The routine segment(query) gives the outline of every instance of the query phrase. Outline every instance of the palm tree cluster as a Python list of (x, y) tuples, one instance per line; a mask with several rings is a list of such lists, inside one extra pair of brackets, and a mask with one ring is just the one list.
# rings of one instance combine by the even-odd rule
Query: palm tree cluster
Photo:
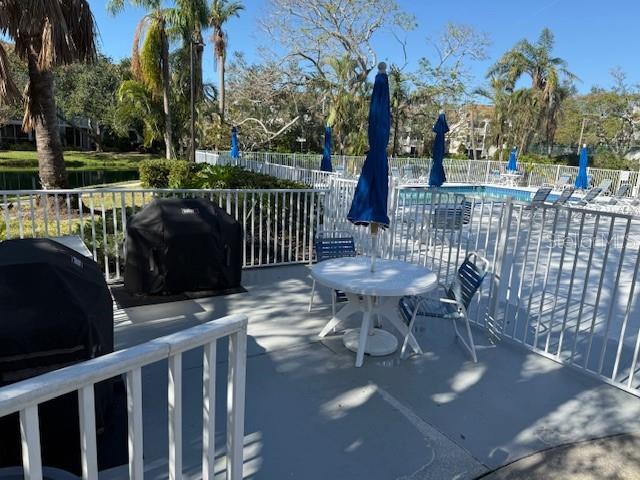
[[(494, 121), (494, 142), (499, 146), (505, 143), (516, 145), (521, 152), (526, 152), (537, 134), (539, 140), (547, 145), (550, 153), (560, 117), (562, 102), (574, 92), (573, 81), (578, 78), (568, 69), (567, 62), (561, 58), (553, 56), (554, 38), (552, 31), (545, 28), (535, 43), (524, 40), (519, 41), (512, 49), (508, 51), (492, 66), (487, 74), (490, 84), (489, 89), (481, 89), (477, 92), (490, 99), (495, 106)], [(517, 86), (524, 77), (529, 77), (530, 85), (526, 87)]]
[[(240, 2), (232, 0), (214, 0), (209, 7), (205, 0), (176, 0), (174, 7), (164, 8), (162, 0), (129, 0), (130, 4), (144, 8), (149, 12), (140, 20), (134, 36), (131, 60), (133, 79), (123, 83), (119, 92), (121, 107), (120, 116), (123, 131), (142, 119), (145, 145), (162, 138), (165, 146), (165, 155), (167, 159), (175, 158), (174, 140), (177, 136), (183, 144), (189, 142), (175, 133), (173, 114), (182, 115), (178, 125), (186, 124), (186, 106), (189, 102), (191, 79), (185, 76), (191, 71), (190, 58), (194, 55), (193, 69), (194, 97), (200, 109), (206, 109), (212, 88), (203, 82), (203, 31), (212, 27), (213, 33), (211, 38), (219, 76), (218, 103), (218, 112), (220, 123), (224, 123), (224, 83), (226, 52), (226, 40), (223, 27), (230, 18), (237, 16), (244, 7)], [(112, 14), (122, 12), (126, 0), (109, 0), (107, 7)], [(171, 54), (170, 41), (180, 41), (180, 47)], [(162, 110), (162, 126), (158, 121), (157, 110)], [(177, 66), (172, 72), (172, 63)]]

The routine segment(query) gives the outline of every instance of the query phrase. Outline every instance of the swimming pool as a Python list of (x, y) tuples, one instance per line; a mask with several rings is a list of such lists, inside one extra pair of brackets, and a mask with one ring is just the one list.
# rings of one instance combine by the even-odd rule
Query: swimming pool
[[(534, 191), (515, 188), (496, 186), (468, 185), (454, 185), (452, 186), (443, 186), (440, 190), (447, 193), (464, 195), (468, 197), (495, 199), (505, 199), (511, 196), (515, 201), (527, 202), (531, 201), (535, 193)], [(546, 200), (555, 200), (559, 195), (551, 193)], [(424, 190), (426, 187), (417, 187), (409, 187), (418, 191)]]

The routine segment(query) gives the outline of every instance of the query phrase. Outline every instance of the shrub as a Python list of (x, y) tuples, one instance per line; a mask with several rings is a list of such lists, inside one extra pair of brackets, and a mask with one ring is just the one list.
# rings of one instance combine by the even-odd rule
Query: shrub
[(218, 189), (294, 189), (307, 188), (306, 185), (292, 181), (279, 179), (271, 176), (248, 171), (239, 166), (207, 165), (197, 174), (197, 180), (196, 184), (197, 188)]
[(143, 187), (148, 188), (168, 188), (169, 184), (169, 177), (172, 161), (164, 160), (145, 160), (140, 163), (139, 168), (140, 180)]
[(170, 164), (170, 169), (168, 179), (168, 188), (181, 189), (198, 188), (200, 183), (197, 177), (197, 173), (201, 170), (204, 164), (197, 164), (185, 161), (172, 161)]

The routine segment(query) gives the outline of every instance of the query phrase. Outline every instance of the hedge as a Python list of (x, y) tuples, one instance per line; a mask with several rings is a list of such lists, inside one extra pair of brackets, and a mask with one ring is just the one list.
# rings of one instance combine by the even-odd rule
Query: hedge
[(196, 164), (181, 160), (147, 160), (140, 162), (139, 169), (141, 183), (144, 188), (173, 188), (177, 189), (198, 188), (197, 172), (202, 169), (202, 164)]
[(141, 183), (144, 188), (168, 188), (171, 165), (172, 161), (166, 160), (145, 160), (140, 162), (139, 169), (140, 179)]
[(180, 160), (145, 160), (140, 163), (139, 170), (141, 183), (144, 188), (161, 188), (184, 189), (196, 188), (213, 189), (259, 189), (290, 188), (297, 189), (307, 187), (303, 184), (249, 171), (239, 166), (225, 166), (198, 164)]

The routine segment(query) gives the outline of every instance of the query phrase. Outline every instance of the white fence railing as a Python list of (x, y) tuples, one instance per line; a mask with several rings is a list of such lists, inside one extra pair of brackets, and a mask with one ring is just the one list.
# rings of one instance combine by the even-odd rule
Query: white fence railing
[(216, 153), (210, 152), (196, 151), (196, 163), (205, 163), (215, 165), (237, 165), (251, 171), (273, 176), (282, 179), (302, 183), (317, 188), (326, 188), (331, 178), (336, 176), (336, 173), (322, 171), (309, 168), (304, 168), (283, 164), (271, 163), (245, 156), (236, 159), (232, 157), (227, 153)]
[(226, 452), (226, 478), (230, 480), (242, 480), (244, 433), (245, 385), (246, 372), (247, 317), (236, 315), (222, 318), (135, 346), (22, 381), (0, 389), (0, 417), (19, 413), (24, 474), (25, 480), (41, 480), (43, 476), (41, 456), (38, 406), (56, 397), (73, 392), (78, 394), (82, 478), (86, 480), (98, 479), (94, 386), (99, 382), (122, 375), (126, 376), (129, 465), (129, 478), (139, 480), (144, 478), (142, 403), (143, 388), (142, 367), (168, 359), (168, 382), (169, 478), (176, 479), (182, 478), (183, 467), (182, 456), (182, 360), (183, 354), (204, 346), (203, 364), (202, 417), (202, 479), (214, 479), (215, 437), (216, 348), (218, 338), (228, 337), (229, 343), (229, 361), (227, 385)]
[[(476, 160), (445, 159), (444, 164), (448, 182), (476, 184), (493, 184), (498, 180), (500, 174), (505, 172), (507, 162)], [(566, 175), (569, 183), (573, 183), (578, 173), (578, 167), (562, 165), (542, 164), (528, 164), (520, 163), (518, 167), (522, 186), (537, 187), (548, 184), (561, 186), (561, 181)], [(241, 161), (270, 165), (275, 164), (301, 170), (313, 170), (319, 167), (321, 159), (320, 154), (307, 154), (260, 152), (243, 152)], [(626, 196), (640, 196), (640, 176), (638, 171), (600, 169), (589, 167), (588, 172), (592, 186), (600, 184), (603, 180), (608, 179), (612, 181), (612, 189), (616, 190), (623, 184), (628, 184), (632, 187)], [(408, 180), (428, 177), (431, 165), (431, 158), (396, 158), (390, 157), (388, 161), (391, 174)], [(359, 176), (365, 156), (351, 156), (335, 155), (332, 157), (334, 169), (340, 168), (347, 177)], [(228, 152), (198, 152), (201, 157), (215, 158), (228, 156)], [(273, 169), (270, 174), (284, 178), (277, 169)]]
[(314, 233), (320, 221), (323, 203), (327, 190), (319, 189), (225, 190), (118, 189), (90, 189), (86, 190), (54, 190), (0, 191), (0, 239), (78, 235), (83, 239), (96, 261), (102, 265), (107, 279), (111, 281), (122, 278), (126, 244), (126, 232), (128, 219), (155, 198), (166, 197), (189, 197), (208, 198), (240, 222), (244, 231), (243, 253), (243, 267), (254, 267), (308, 262), (312, 259)]
[[(497, 340), (505, 339), (584, 372), (636, 395), (640, 395), (639, 355), (640, 347), (640, 223), (636, 217), (619, 213), (573, 207), (557, 207), (547, 206), (532, 210), (527, 203), (501, 199), (473, 198), (444, 191), (399, 187), (392, 185), (389, 203), (391, 226), (380, 235), (378, 254), (426, 266), (431, 269), (443, 280), (451, 278), (467, 252), (478, 251), (493, 264), (492, 280), (485, 285), (471, 313), (475, 323)], [(321, 228), (352, 231), (360, 250), (370, 251), (370, 236), (367, 229), (352, 225), (346, 218), (356, 181), (340, 178), (332, 183), (327, 208), (331, 215), (324, 218)]]

